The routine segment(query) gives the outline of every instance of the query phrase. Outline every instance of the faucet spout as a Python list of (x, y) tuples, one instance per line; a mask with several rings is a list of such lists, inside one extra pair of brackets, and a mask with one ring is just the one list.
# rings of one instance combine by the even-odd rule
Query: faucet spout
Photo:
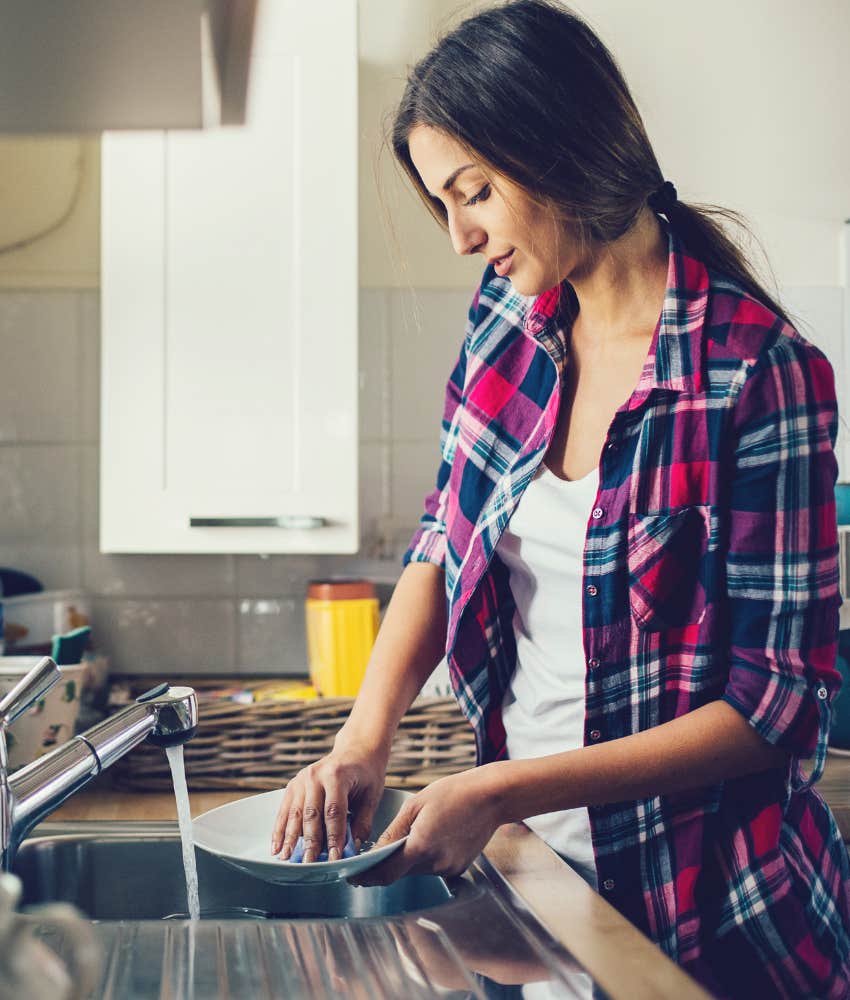
[(161, 746), (188, 742), (196, 732), (198, 720), (197, 696), (191, 687), (173, 687), (163, 684), (137, 699), (135, 703), (106, 719), (45, 756), (38, 759), (10, 776), (4, 789), (6, 812), (9, 818), (2, 840), (2, 867), (8, 871), (17, 847), (34, 826), (57, 808), (76, 791), (147, 738)]

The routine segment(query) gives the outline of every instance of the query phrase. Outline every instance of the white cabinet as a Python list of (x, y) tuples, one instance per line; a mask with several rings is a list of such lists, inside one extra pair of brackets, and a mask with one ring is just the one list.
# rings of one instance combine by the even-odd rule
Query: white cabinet
[(102, 143), (102, 372), (100, 546), (104, 552), (354, 552), (358, 544), (357, 477), (357, 16), (355, 0), (307, 4), (290, 0), (267, 0), (260, 8), (250, 82), (247, 126), (203, 132), (109, 133)]

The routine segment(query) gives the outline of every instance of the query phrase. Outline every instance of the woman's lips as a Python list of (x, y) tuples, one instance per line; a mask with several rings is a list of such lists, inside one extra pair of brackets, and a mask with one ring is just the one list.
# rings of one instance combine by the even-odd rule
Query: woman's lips
[(499, 276), (504, 277), (509, 273), (511, 267), (514, 250), (512, 249), (509, 253), (492, 261), (494, 269)]

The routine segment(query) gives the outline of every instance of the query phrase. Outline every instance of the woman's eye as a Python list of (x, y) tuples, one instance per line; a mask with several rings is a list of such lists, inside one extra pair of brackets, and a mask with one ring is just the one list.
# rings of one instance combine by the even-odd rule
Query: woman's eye
[(487, 199), (490, 194), (490, 184), (485, 184), (479, 191), (464, 203), (465, 206), (472, 206)]

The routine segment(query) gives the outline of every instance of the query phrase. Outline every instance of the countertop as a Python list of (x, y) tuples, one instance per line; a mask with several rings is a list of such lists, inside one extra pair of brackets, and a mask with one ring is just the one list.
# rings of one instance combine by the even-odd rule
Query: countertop
[[(484, 850), (484, 858), (496, 868), (509, 893), (515, 893), (520, 913), (527, 907), (537, 920), (543, 937), (562, 949), (612, 997), (633, 1000), (656, 1000), (660, 997), (675, 997), (679, 1000), (707, 1000), (707, 994), (694, 983), (522, 824), (509, 824), (500, 828)], [(113, 787), (108, 772), (50, 816), (47, 823), (107, 820), (132, 821), (173, 821), (177, 815), (171, 794), (130, 791)], [(850, 842), (850, 758), (830, 755), (819, 790), (832, 807), (844, 838)], [(464, 956), (474, 970), (494, 975), (497, 981), (525, 981), (507, 978), (513, 974), (501, 947), (495, 955)], [(190, 797), (193, 816), (253, 792), (228, 791), (193, 793)], [(430, 912), (428, 920), (404, 924), (409, 932), (423, 928), (445, 932), (438, 922), (470, 919), (462, 908)], [(428, 967), (436, 977), (440, 963)], [(154, 926), (153, 935), (166, 933)], [(164, 947), (157, 937), (155, 950)], [(277, 933), (272, 925), (263, 932)], [(424, 942), (425, 953), (431, 948)]]
[[(500, 826), (480, 857), (458, 883), (447, 905), (360, 922), (274, 919), (257, 923), (203, 921), (196, 927), (187, 921), (98, 922), (94, 928), (104, 954), (105, 979), (97, 998), (134, 995), (141, 998), (184, 995), (178, 987), (191, 977), (197, 997), (281, 995), (280, 976), (288, 976), (286, 995), (314, 1000), (339, 996), (338, 983), (360, 983), (357, 996), (483, 996), (473, 976), (482, 975), (499, 984), (535, 983), (538, 988), (551, 983), (557, 995), (587, 974), (614, 1000), (709, 1000), (708, 994), (609, 904), (522, 823)], [(33, 833), (43, 854), (49, 837), (160, 836), (173, 826), (149, 821), (156, 815), (173, 816), (174, 807), (168, 795), (135, 793), (101, 787), (77, 795)], [(192, 795), (192, 810), (195, 814), (241, 796), (236, 791)], [(99, 824), (94, 817), (127, 821)]]

